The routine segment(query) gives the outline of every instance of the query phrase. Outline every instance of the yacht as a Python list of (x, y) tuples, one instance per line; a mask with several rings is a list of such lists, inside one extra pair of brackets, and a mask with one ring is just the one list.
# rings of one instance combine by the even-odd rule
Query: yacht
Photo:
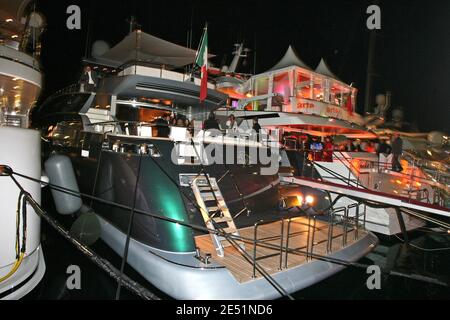
[[(403, 173), (393, 172), (390, 159), (370, 152), (334, 151), (314, 150), (310, 150), (309, 139), (313, 138), (319, 143), (327, 137), (349, 143), (358, 139), (362, 140), (389, 139), (388, 137), (379, 135), (368, 126), (368, 118), (355, 113), (357, 90), (353, 85), (349, 85), (337, 78), (323, 58), (314, 70), (303, 62), (291, 45), (280, 61), (271, 69), (263, 73), (250, 76), (227, 72), (227, 67), (217, 78), (219, 91), (228, 93), (230, 98), (227, 106), (219, 109), (216, 113), (224, 127), (230, 114), (235, 116), (239, 132), (248, 132), (252, 127), (252, 119), (257, 118), (260, 125), (269, 136), (275, 132), (284, 148), (283, 153), (286, 167), (292, 168), (291, 175), (343, 185), (360, 189), (380, 192), (389, 197), (398, 197), (407, 202), (417, 201), (418, 209), (423, 212), (433, 212), (445, 218), (449, 216), (448, 207), (443, 206), (447, 198), (449, 185), (435, 180), (405, 154), (402, 160), (404, 169)], [(399, 222), (395, 207), (366, 206), (366, 228), (380, 234), (393, 235), (401, 232), (401, 222)], [(402, 218), (407, 231), (425, 226), (425, 221), (415, 215), (403, 214)], [(335, 207), (349, 206), (355, 200), (340, 194), (332, 193), (330, 196)], [(365, 198), (371, 199), (372, 195), (366, 193)], [(329, 157), (323, 157), (327, 152)], [(303, 180), (303, 184), (310, 185)], [(234, 60), (239, 58), (236, 54)]]
[[(377, 238), (364, 228), (363, 219), (339, 219), (327, 209), (330, 200), (323, 193), (288, 184), (281, 186), (279, 172), (260, 159), (267, 155), (278, 168), (280, 158), (270, 139), (256, 139), (251, 135), (225, 135), (217, 129), (215, 134), (202, 125), (211, 112), (225, 106), (229, 96), (219, 91), (213, 82), (207, 83), (207, 95), (204, 101), (199, 101), (201, 80), (195, 75), (184, 71), (195, 61), (195, 51), (156, 37), (136, 29), (114, 47), (86, 60), (93, 69), (105, 74), (93, 92), (87, 92), (76, 85), (56, 93), (42, 104), (36, 112), (36, 125), (42, 132), (45, 170), (52, 184), (81, 192), (84, 200), (55, 188), (51, 191), (59, 214), (76, 215), (86, 206), (96, 214), (101, 228), (101, 239), (148, 281), (163, 292), (176, 299), (271, 299), (283, 297), (331, 276), (344, 268), (342, 261), (354, 262), (371, 251), (378, 242)], [(163, 121), (170, 116), (189, 121), (190, 126)], [(341, 262), (330, 263), (330, 258)], [(219, 158), (232, 160), (220, 162)]]
[[(39, 43), (38, 36), (42, 30), (44, 21), (42, 16), (31, 8), (30, 1), (2, 1), (0, 3), (0, 149), (0, 201), (2, 205), (2, 213), (0, 217), (0, 299), (20, 299), (36, 287), (43, 277), (45, 270), (45, 263), (42, 249), (40, 243), (40, 218), (28, 205), (26, 209), (20, 205), (20, 190), (10, 177), (10, 170), (40, 180), (41, 176), (40, 133), (36, 130), (29, 129), (29, 112), (37, 99), (42, 87), (42, 76), (38, 59), (39, 53)], [(15, 176), (17, 180), (25, 190), (31, 194), (36, 201), (40, 202), (41, 192), (40, 184)]]

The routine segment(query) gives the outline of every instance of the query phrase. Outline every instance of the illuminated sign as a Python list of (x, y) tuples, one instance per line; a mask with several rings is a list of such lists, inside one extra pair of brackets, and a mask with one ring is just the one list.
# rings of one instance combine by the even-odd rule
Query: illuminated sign
[(315, 107), (316, 106), (312, 103), (308, 102), (301, 102), (297, 104), (297, 107), (300, 109), (314, 109)]

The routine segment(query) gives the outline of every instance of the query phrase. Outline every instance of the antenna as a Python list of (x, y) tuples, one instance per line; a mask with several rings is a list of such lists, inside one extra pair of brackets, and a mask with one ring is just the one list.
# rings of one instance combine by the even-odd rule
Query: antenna
[[(376, 45), (377, 37), (377, 32), (375, 29), (370, 31), (369, 38), (368, 61), (367, 67), (366, 88), (364, 109), (365, 113), (370, 112), (371, 105), (371, 101), (373, 85), (373, 79), (376, 74), (375, 70), (375, 66), (374, 57)], [(379, 5), (380, 0), (375, 0), (372, 2), (376, 5)]]
[(90, 5), (88, 15), (88, 24), (86, 34), (85, 48), (85, 52), (84, 56), (87, 58), (90, 56), (89, 51), (89, 47), (91, 35), (91, 19), (92, 6), (92, 2), (90, 2)]
[(128, 21), (129, 27), (129, 33), (131, 33), (137, 29), (141, 28), (141, 26), (137, 21), (135, 16), (133, 15), (131, 15), (130, 19), (126, 20), (127, 23)]
[(256, 32), (254, 35), (254, 41), (253, 58), (253, 74), (256, 75), (256, 68), (257, 60), (256, 53), (257, 55), (256, 51), (257, 43), (256, 36)]
[(235, 49), (232, 53), (234, 56), (232, 61), (229, 67), (228, 72), (232, 73), (236, 72), (236, 70), (238, 66), (240, 58), (246, 58), (251, 50), (247, 48), (244, 48), (244, 44), (242, 43), (236, 43), (235, 45), (234, 43)]

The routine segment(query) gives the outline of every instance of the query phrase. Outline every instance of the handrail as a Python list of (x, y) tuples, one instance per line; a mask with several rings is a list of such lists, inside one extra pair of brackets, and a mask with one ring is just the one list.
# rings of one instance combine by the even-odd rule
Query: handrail
[[(358, 180), (355, 180), (349, 178), (348, 179), (340, 174), (335, 172), (328, 168), (327, 168), (316, 162), (312, 162), (314, 165), (322, 169), (337, 179), (345, 183), (349, 186), (355, 187), (358, 188), (368, 189), (368, 188), (361, 184), (360, 185)], [(356, 185), (350, 185), (350, 183), (356, 183)]]
[[(326, 250), (327, 254), (333, 253), (333, 239), (343, 236), (340, 244), (342, 248), (348, 245), (348, 233), (355, 230), (354, 238), (355, 242), (359, 237), (361, 228), (360, 221), (361, 216), (363, 217), (363, 227), (364, 229), (366, 218), (366, 211), (365, 207), (361, 215), (359, 207), (364, 204), (358, 202), (348, 206), (334, 209), (329, 212), (328, 223), (327, 227), (317, 227), (317, 216), (306, 213), (308, 221), (307, 223), (301, 223), (307, 226), (306, 230), (298, 231), (291, 233), (291, 227), (292, 223), (297, 223), (296, 219), (301, 216), (292, 216), (283, 218), (279, 220), (264, 221), (264, 220), (257, 221), (254, 225), (253, 233), (252, 272), (252, 277), (256, 278), (256, 263), (261, 260), (274, 257), (279, 255), (279, 270), (288, 269), (289, 255), (292, 251), (290, 247), (290, 239), (295, 235), (306, 234), (306, 246), (297, 249), (305, 248), (306, 261), (310, 261), (315, 257), (314, 252), (316, 232), (323, 229), (328, 228), (327, 234), (327, 238), (318, 242), (317, 244), (326, 243)], [(258, 232), (261, 227), (272, 223), (280, 223), (281, 229), (279, 235), (258, 239)], [(279, 238), (279, 246), (271, 244), (271, 249), (278, 249), (278, 252), (258, 256), (258, 247), (264, 247), (264, 242), (277, 240)], [(334, 226), (340, 222), (336, 222), (336, 216), (342, 212), (342, 233), (337, 236), (334, 235)], [(349, 216), (352, 209), (356, 209), (355, 215), (353, 219)]]
[[(374, 161), (366, 159), (361, 159), (361, 161), (372, 164), (373, 165), (382, 165), (391, 164), (388, 162)], [(418, 175), (413, 175), (401, 172), (395, 172), (395, 174), (406, 176), (423, 180), (429, 180), (425, 177), (417, 176)], [(355, 159), (356, 158), (352, 158), (346, 157), (339, 151), (342, 155), (342, 158), (335, 158), (339, 160), (340, 160), (344, 159), (348, 161)], [(356, 172), (360, 173), (360, 171), (358, 171)]]

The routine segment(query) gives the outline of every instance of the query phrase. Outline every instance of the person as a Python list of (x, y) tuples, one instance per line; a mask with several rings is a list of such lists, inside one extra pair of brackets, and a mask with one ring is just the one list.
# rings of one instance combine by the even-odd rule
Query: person
[(391, 154), (392, 150), (391, 146), (384, 140), (380, 141), (380, 142), (376, 151), (378, 155), (382, 154), (386, 156), (390, 154)]
[(392, 170), (398, 172), (404, 171), (403, 170), (399, 159), (403, 152), (403, 141), (398, 134), (394, 134), (393, 136), (392, 145), (392, 152), (393, 156), (392, 161)]
[(169, 137), (170, 131), (169, 123), (165, 118), (161, 117), (159, 117), (155, 122), (157, 130), (157, 136), (160, 137)]
[(258, 119), (259, 118), (255, 117), (253, 119), (253, 124), (252, 129), (256, 136), (258, 142), (260, 141), (260, 137), (261, 129), (262, 129), (258, 121)]
[(333, 156), (334, 146), (330, 137), (326, 137), (325, 140), (323, 155), (324, 161), (328, 162), (332, 162), (333, 160)]
[(375, 143), (371, 141), (370, 140), (367, 144), (366, 148), (366, 152), (370, 153), (374, 153), (376, 152)]
[(205, 131), (214, 129), (217, 130), (221, 130), (220, 126), (215, 116), (214, 112), (211, 111), (209, 115), (207, 120), (205, 120), (203, 124), (203, 128)]
[(361, 146), (361, 140), (357, 139), (353, 141), (353, 152), (360, 152), (362, 151)]
[(238, 128), (237, 123), (233, 114), (231, 114), (228, 118), (227, 122), (226, 123), (226, 130), (227, 134), (233, 134), (237, 132)]
[(360, 147), (361, 151), (364, 152), (368, 152), (368, 149), (367, 151), (368, 145), (369, 145), (367, 141), (363, 140), (362, 142), (361, 140)]
[(81, 91), (90, 92), (94, 91), (96, 89), (98, 80), (98, 76), (96, 72), (92, 70), (90, 66), (86, 66), (84, 69), (80, 79)]
[(185, 120), (185, 127), (189, 129), (187, 130), (191, 137), (194, 135), (194, 125), (193, 121), (190, 121), (187, 117)]
[(172, 126), (173, 120), (172, 121), (172, 116), (169, 114), (167, 114), (164, 118), (166, 122), (169, 126)]
[(350, 152), (354, 152), (355, 148), (353, 142), (351, 140), (347, 140), (346, 144), (344, 146), (344, 150), (342, 151)]
[(183, 117), (182, 119), (181, 117), (177, 119), (176, 124), (177, 127), (186, 127), (185, 124), (185, 120), (184, 122)]
[(388, 164), (392, 162), (392, 159), (389, 159), (390, 154), (391, 156), (392, 149), (390, 145), (388, 144), (386, 140), (381, 140), (378, 145), (376, 152), (378, 156), (379, 166), (380, 169), (388, 169)]
[(322, 159), (323, 144), (319, 141), (317, 137), (313, 137), (312, 140), (310, 147), (312, 161), (321, 161)]

